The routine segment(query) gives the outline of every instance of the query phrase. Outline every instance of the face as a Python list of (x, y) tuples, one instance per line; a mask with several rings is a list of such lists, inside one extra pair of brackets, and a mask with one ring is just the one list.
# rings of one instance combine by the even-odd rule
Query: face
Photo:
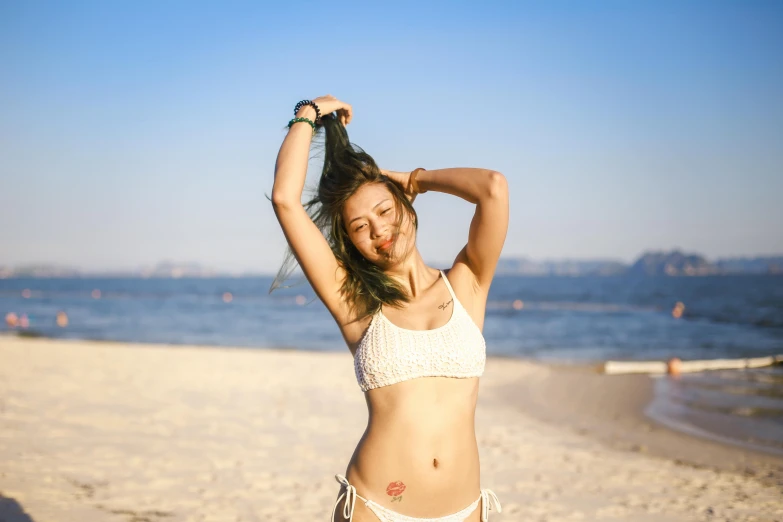
[(362, 255), (369, 261), (379, 266), (386, 267), (405, 258), (414, 246), (415, 236), (412, 221), (400, 204), (400, 211), (405, 215), (400, 227), (397, 226), (399, 218), (396, 200), (386, 186), (381, 183), (368, 183), (359, 188), (344, 204), (342, 215), (349, 238)]

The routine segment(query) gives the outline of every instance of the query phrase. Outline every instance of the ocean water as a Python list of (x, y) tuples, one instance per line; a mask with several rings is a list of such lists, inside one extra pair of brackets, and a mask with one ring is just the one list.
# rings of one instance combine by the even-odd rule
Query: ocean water
[(675, 377), (663, 376), (656, 378), (654, 399), (646, 409), (646, 415), (674, 429), (698, 436), (723, 442), (738, 444), (761, 451), (783, 456), (783, 368), (777, 366), (747, 370), (721, 370), (683, 375)]
[[(675, 356), (685, 359), (739, 358), (783, 354), (783, 276), (734, 276), (687, 278), (567, 277), (497, 276), (490, 292), (484, 329), (488, 354), (548, 361), (593, 363), (608, 360), (660, 360)], [(270, 347), (310, 350), (347, 350), (331, 316), (306, 283), (268, 293), (272, 278), (265, 277), (246, 278), (168, 279), (99, 278), (0, 280), (0, 314), (26, 314), (30, 324), (28, 330), (50, 337), (142, 342), (236, 346), (252, 349)], [(711, 372), (658, 381), (653, 417), (676, 428), (702, 435), (713, 435), (775, 451), (783, 446), (783, 371), (778, 367), (747, 371)], [(56, 324), (57, 311), (67, 312), (69, 325), (63, 329)], [(685, 306), (681, 318), (674, 318), (672, 312), (678, 301)], [(10, 330), (3, 321), (0, 331)]]

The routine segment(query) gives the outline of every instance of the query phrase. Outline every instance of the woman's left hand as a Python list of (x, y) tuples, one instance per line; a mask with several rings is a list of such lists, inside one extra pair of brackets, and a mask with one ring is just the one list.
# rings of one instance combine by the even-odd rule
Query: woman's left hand
[(390, 178), (394, 183), (398, 185), (411, 203), (415, 200), (417, 193), (413, 191), (413, 189), (410, 183), (410, 178), (411, 172), (399, 172), (380, 169), (381, 173)]

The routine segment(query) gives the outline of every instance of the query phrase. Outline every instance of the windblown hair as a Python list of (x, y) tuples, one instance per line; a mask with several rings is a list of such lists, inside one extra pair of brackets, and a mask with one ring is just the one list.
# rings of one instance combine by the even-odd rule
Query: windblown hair
[[(398, 306), (410, 300), (401, 285), (362, 255), (350, 240), (342, 214), (344, 203), (362, 186), (371, 182), (385, 185), (393, 196), (397, 217), (396, 230), (400, 228), (406, 215), (410, 216), (414, 229), (418, 229), (418, 217), (412, 205), (399, 186), (381, 172), (374, 159), (357, 145), (350, 143), (346, 129), (333, 115), (322, 116), (322, 127), (324, 131), (324, 159), (322, 171), (315, 196), (304, 205), (308, 215), (325, 236), (338, 263), (347, 273), (341, 287), (341, 293), (355, 317), (360, 318), (378, 311), (382, 304)], [(295, 269), (297, 261), (289, 245), (283, 264), (271, 286), (270, 293), (284, 282)]]

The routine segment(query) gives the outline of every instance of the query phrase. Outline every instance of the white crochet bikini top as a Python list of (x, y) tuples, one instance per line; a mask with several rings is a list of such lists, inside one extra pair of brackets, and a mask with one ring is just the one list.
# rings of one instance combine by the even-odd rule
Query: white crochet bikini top
[(369, 327), (360, 341), (354, 356), (355, 372), (360, 388), (364, 391), (420, 377), (432, 377), (436, 376), (460, 378), (477, 377), (483, 374), (486, 358), (486, 345), (481, 331), (457, 298), (444, 273), (439, 271), (453, 300), (452, 316), (445, 325), (431, 330), (409, 330), (394, 325), (380, 310), (373, 317)]

